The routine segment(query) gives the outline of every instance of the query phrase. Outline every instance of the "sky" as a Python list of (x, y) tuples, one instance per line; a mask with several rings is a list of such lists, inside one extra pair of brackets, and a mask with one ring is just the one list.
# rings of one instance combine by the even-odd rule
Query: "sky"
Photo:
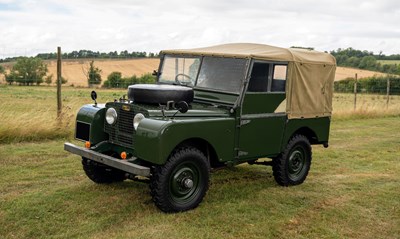
[(400, 54), (400, 0), (334, 0), (212, 0), (166, 0), (162, 1), (140, 0), (70, 0), (63, 1), (43, 0), (0, 0), (0, 58), (23, 55), (30, 56), (45, 52), (55, 52), (57, 46), (61, 46), (63, 52), (84, 49), (103, 52), (127, 50), (132, 51), (158, 52), (165, 49), (195, 48), (219, 44), (243, 42), (267, 44), (282, 47), (300, 46), (305, 47), (312, 47), (320, 51), (329, 51), (349, 47), (386, 54)]

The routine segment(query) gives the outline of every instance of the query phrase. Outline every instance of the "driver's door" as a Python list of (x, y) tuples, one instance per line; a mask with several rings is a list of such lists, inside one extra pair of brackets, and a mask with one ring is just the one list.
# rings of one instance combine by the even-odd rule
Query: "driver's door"
[(286, 95), (285, 90), (287, 71), (287, 63), (274, 63), (270, 62), (254, 61), (252, 65), (251, 75), (246, 92), (244, 96), (240, 121), (238, 147), (239, 148), (238, 155), (239, 159), (268, 157), (268, 156), (279, 154), (282, 141), (286, 119), (287, 119), (285, 111), (286, 105)]

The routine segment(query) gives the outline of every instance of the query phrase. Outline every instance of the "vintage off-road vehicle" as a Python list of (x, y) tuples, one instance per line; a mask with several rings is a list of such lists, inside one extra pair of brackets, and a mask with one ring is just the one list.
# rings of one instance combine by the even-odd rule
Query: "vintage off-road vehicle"
[[(157, 77), (157, 85), (132, 85), (128, 87), (128, 96), (105, 104), (96, 104), (96, 92), (92, 92), (95, 103), (83, 106), (78, 112), (76, 120), (76, 139), (86, 142), (84, 148), (65, 142), (65, 150), (81, 156), (84, 171), (91, 180), (97, 183), (108, 183), (127, 179), (148, 178), (153, 201), (164, 212), (174, 212), (188, 210), (197, 207), (205, 195), (208, 188), (211, 168), (236, 165), (242, 163), (271, 165), (276, 182), (280, 185), (287, 186), (300, 184), (305, 180), (310, 168), (312, 155), (311, 146), (318, 144), (328, 147), (332, 99), (333, 82), (336, 66), (335, 59), (329, 54), (310, 50), (281, 48), (257, 44), (227, 44), (210, 47), (186, 50), (171, 50), (161, 51), (159, 70), (154, 72)], [(266, 162), (264, 158), (272, 159)]]

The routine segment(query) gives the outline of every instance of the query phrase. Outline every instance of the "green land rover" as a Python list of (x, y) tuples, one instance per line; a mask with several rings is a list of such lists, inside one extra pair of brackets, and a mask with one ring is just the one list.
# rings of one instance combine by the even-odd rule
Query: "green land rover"
[(75, 139), (85, 142), (83, 148), (66, 142), (63, 148), (82, 157), (83, 168), (87, 176), (96, 183), (106, 183), (122, 181), (126, 179), (148, 179), (152, 198), (155, 204), (164, 212), (175, 212), (188, 210), (197, 207), (208, 190), (211, 169), (245, 163), (271, 165), (275, 180), (279, 185), (286, 186), (301, 184), (305, 180), (310, 168), (312, 156), (311, 145), (320, 144), (327, 148), (328, 144), (332, 105), (332, 92), (336, 65), (335, 58), (327, 53), (301, 49), (288, 49), (258, 44), (241, 44), (228, 44), (196, 49), (160, 51), (160, 68), (153, 73), (157, 76), (157, 84), (140, 84), (128, 86), (127, 96), (104, 104), (96, 104), (96, 93), (92, 92), (93, 104), (83, 106), (77, 113)]

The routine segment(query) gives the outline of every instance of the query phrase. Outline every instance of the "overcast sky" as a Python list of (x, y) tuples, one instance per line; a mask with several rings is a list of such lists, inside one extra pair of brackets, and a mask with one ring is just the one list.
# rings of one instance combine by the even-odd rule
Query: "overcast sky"
[(324, 51), (350, 47), (388, 54), (400, 54), (400, 0), (370, 0), (366, 1), (324, 0), (205, 0), (198, 1), (182, 0), (64, 0), (25, 0), (0, 0), (0, 58), (18, 55), (30, 55), (42, 52), (54, 52), (57, 46), (61, 46), (64, 52), (82, 49), (107, 52), (117, 50), (157, 52), (163, 49), (186, 48), (200, 47), (224, 43), (241, 42), (261, 43), (283, 47), (298, 46), (313, 47), (317, 50)]

